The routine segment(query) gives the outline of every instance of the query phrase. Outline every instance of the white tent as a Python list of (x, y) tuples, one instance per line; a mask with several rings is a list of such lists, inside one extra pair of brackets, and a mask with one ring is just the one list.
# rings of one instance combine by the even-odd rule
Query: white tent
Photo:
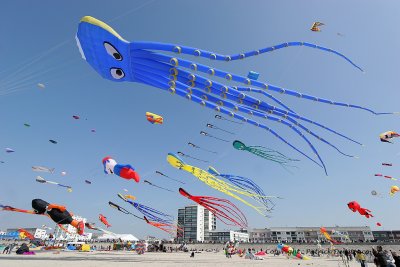
[(124, 241), (138, 241), (140, 240), (131, 234), (117, 234), (113, 235), (109, 234), (105, 234), (103, 235), (98, 237), (99, 240), (114, 239), (120, 239)]

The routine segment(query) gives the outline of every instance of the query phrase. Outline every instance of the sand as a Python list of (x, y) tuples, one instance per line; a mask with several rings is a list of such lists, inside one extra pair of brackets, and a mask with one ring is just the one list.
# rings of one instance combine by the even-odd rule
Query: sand
[[(67, 252), (61, 251), (59, 255), (52, 252), (46, 251), (44, 252), (39, 252), (35, 255), (17, 255), (14, 253), (10, 255), (0, 254), (0, 267), (69, 267), (73, 266), (86, 267), (102, 267), (108, 266), (112, 267), (133, 266), (138, 266), (142, 267), (151, 266), (159, 266), (164, 267), (171, 266), (211, 266), (216, 267), (231, 266), (262, 266), (279, 267), (302, 266), (310, 266), (317, 267), (324, 266), (331, 267), (346, 266), (337, 258), (313, 258), (310, 260), (287, 259), (283, 256), (266, 256), (264, 260), (250, 260), (239, 257), (235, 255), (228, 259), (220, 252), (217, 253), (209, 252), (196, 253), (194, 258), (190, 258), (190, 253), (156, 253), (150, 252), (143, 255), (138, 255), (133, 252), (122, 251), (100, 252)], [(348, 264), (351, 267), (361, 266), (358, 262), (353, 261)]]

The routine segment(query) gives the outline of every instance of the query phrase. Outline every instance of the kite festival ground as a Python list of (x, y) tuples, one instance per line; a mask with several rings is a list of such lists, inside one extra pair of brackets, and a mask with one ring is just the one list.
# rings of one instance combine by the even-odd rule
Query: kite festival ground
[[(158, 253), (152, 252), (139, 255), (133, 252), (124, 251), (118, 252), (111, 251), (97, 252), (67, 252), (61, 251), (58, 255), (53, 252), (39, 252), (35, 255), (14, 255), (16, 254), (6, 255), (0, 254), (0, 267), (50, 267), (54, 266), (61, 267), (81, 266), (79, 267), (126, 266), (180, 266), (255, 266), (285, 267), (298, 266), (325, 266), (329, 267), (345, 266), (340, 257), (330, 257), (313, 258), (310, 260), (287, 259), (284, 255), (277, 256), (269, 255), (262, 260), (250, 260), (239, 257), (235, 255), (230, 258), (226, 258), (222, 252), (215, 253), (209, 252), (196, 253), (194, 258), (190, 258), (190, 253), (185, 253), (181, 252), (175, 253)], [(353, 261), (349, 263), (350, 267), (361, 266), (358, 262)]]

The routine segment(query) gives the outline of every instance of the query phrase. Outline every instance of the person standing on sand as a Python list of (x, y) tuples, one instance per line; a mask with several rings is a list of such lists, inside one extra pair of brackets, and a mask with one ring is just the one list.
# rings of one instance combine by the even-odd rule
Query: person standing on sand
[(359, 250), (356, 252), (355, 259), (360, 262), (361, 266), (361, 267), (365, 267), (366, 257), (364, 253), (360, 250)]

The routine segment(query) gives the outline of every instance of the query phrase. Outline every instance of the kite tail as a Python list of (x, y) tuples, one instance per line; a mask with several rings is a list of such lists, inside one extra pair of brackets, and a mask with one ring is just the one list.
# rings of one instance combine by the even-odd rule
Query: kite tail
[(317, 49), (325, 52), (332, 53), (342, 58), (356, 68), (363, 72), (363, 70), (346, 56), (334, 50), (320, 46), (315, 44), (304, 42), (288, 42), (280, 44), (273, 46), (262, 48), (257, 50), (253, 50), (238, 54), (224, 55), (208, 51), (186, 46), (179, 46), (174, 44), (151, 42), (138, 41), (132, 43), (132, 49), (143, 49), (163, 51), (172, 52), (179, 54), (185, 54), (200, 57), (207, 58), (213, 60), (223, 61), (227, 61), (227, 62), (246, 58), (248, 57), (260, 55), (265, 53), (274, 51), (288, 47), (303, 46)]

